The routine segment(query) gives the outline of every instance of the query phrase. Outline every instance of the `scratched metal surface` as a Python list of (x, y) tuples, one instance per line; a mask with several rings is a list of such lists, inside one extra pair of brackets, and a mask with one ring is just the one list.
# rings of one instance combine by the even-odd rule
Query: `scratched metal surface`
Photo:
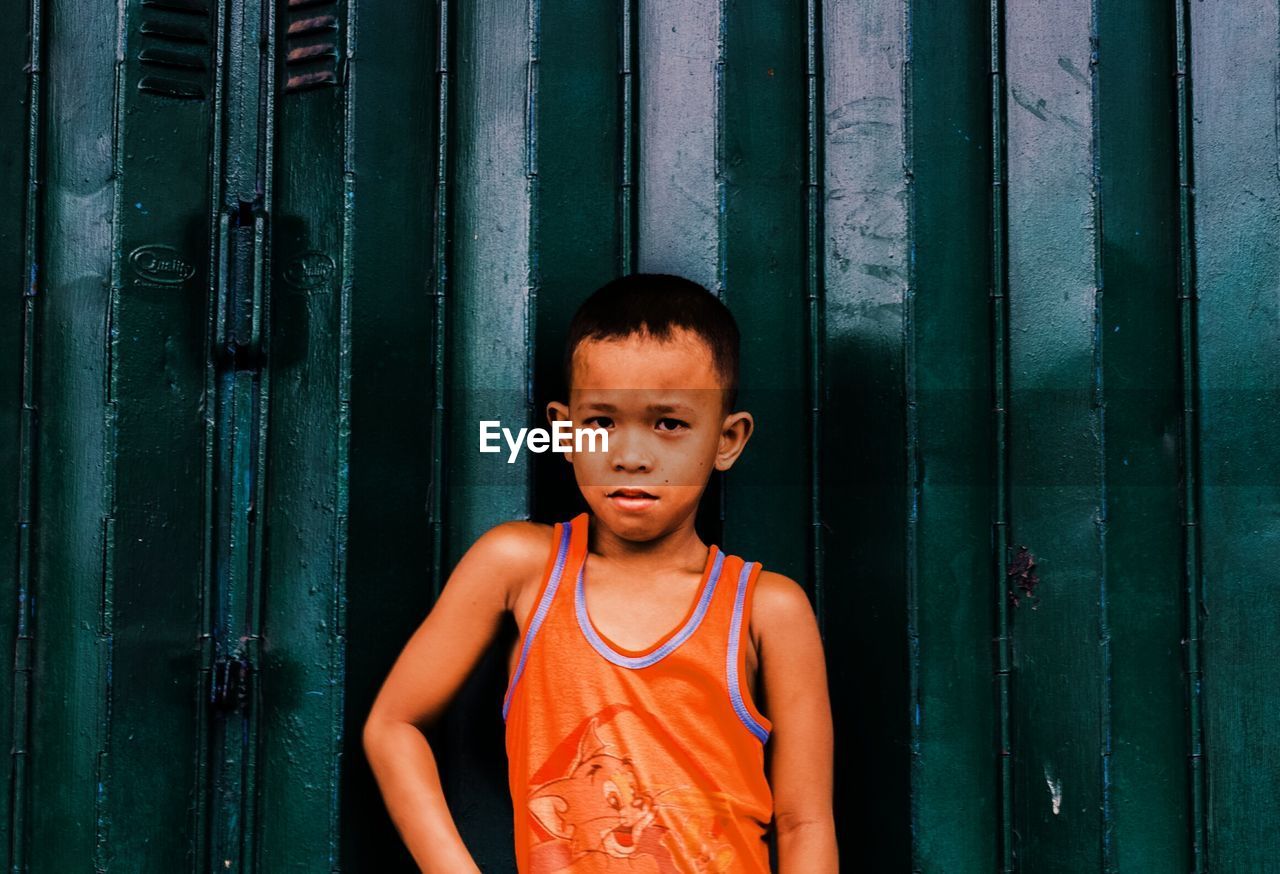
[(258, 746), (252, 806), (244, 812), (252, 834), (252, 871), (330, 871), (339, 864), (340, 807), (334, 764), (342, 754), (348, 584), (353, 295), (352, 248), (356, 189), (353, 82), (359, 75), (341, 60), (353, 55), (355, 0), (279, 9), (274, 25), (284, 42), (274, 109), (275, 147), (270, 160), (287, 171), (274, 174), (269, 195), (274, 208), (269, 272), (271, 289), (266, 447), (264, 592), (258, 613), (261, 633)]
[[(40, 420), (36, 501), (40, 518), (35, 534), (37, 577), (31, 735), (34, 739), (28, 761), (26, 811), (27, 834), (22, 853), (31, 870), (77, 869), (87, 860), (100, 860), (105, 843), (101, 827), (100, 765), (109, 729), (106, 713), (106, 665), (109, 651), (102, 633), (102, 561), (108, 508), (104, 422), (106, 414), (106, 322), (113, 265), (111, 164), (114, 115), (109, 91), (84, 87), (84, 81), (112, 81), (115, 50), (108, 40), (87, 40), (82, 33), (114, 33), (115, 9), (75, 9), (57, 4), (44, 9), (44, 110), (41, 119), (46, 186), (39, 216), (46, 231), (37, 255), (41, 275), (40, 336), (38, 340)], [(64, 112), (60, 125), (50, 125), (54, 106)], [(77, 362), (77, 366), (49, 366), (59, 362)]]
[[(108, 472), (104, 421), (106, 413), (107, 314), (113, 268), (112, 105), (110, 90), (85, 88), (85, 81), (112, 82), (115, 49), (110, 40), (83, 36), (115, 33), (116, 11), (102, 6), (88, 9), (54, 6), (45, 9), (42, 31), (43, 113), (38, 121), (43, 139), (43, 196), (40, 201), (39, 304), (40, 331), (35, 343), (42, 362), (74, 362), (74, 366), (41, 367), (37, 397), (41, 410), (37, 449), (40, 460), (35, 497), (40, 521), (32, 534), (36, 567), (31, 738), (25, 805), (24, 860), (31, 870), (74, 870), (101, 859), (103, 798), (98, 792), (101, 756), (107, 743), (106, 686), (108, 649), (102, 631)], [(55, 127), (49, 120), (61, 109), (65, 118)]]
[[(31, 372), (32, 348), (26, 341), (28, 320), (34, 311), (29, 273), (34, 260), (28, 241), (30, 199), (30, 157), (36, 153), (27, 131), (34, 111), (23, 67), (40, 48), (27, 43), (25, 29), (15, 25), (0, 32), (0, 88), (17, 97), (0, 106), (0, 128), (10, 133), (0, 139), (0, 202), (12, 205), (0, 219), (0, 272), (6, 305), (0, 309), (0, 349), (5, 349), (6, 365), (0, 369), (0, 480), (0, 495), (12, 496), (0, 505), (0, 569), (0, 604), (13, 605), (0, 613), (7, 620), (0, 624), (0, 653), (13, 653), (14, 665), (0, 670), (0, 748), (13, 751), (0, 764), (0, 778), (7, 787), (25, 786), (22, 774), (26, 763), (26, 729), (29, 710), (29, 658), (27, 618), (30, 614), (25, 597), (30, 578), (30, 487), (34, 458), (30, 440), (34, 433), (34, 413), (23, 409), (30, 406), (30, 389), (23, 376)], [(0, 793), (0, 819), (6, 838), (0, 842), (0, 864), (11, 865), (16, 844), (12, 836), (25, 826), (21, 817), (15, 819), (15, 799), (10, 792)]]
[[(572, 309), (601, 280), (640, 268), (681, 271), (714, 287), (739, 317), (745, 341), (743, 402), (760, 421), (743, 466), (710, 491), (704, 532), (806, 585), (826, 636), (837, 731), (837, 814), (845, 867), (930, 872), (1260, 870), (1277, 854), (1276, 611), (1268, 610), (1280, 525), (1277, 444), (1277, 13), (1273, 4), (1047, 2), (990, 4), (623, 0), (617, 3), (321, 4), (73, 4), (29, 1), (39, 28), (5, 30), (7, 92), (0, 149), (0, 258), (11, 294), (0, 318), (1, 597), (9, 604), (0, 644), (15, 660), (0, 686), (6, 759), (0, 861), (14, 871), (148, 871), (415, 870), (385, 814), (359, 747), (359, 727), (381, 679), (459, 555), (488, 524), (510, 517), (563, 518), (579, 507), (558, 457), (513, 464), (474, 452), (478, 417), (527, 422), (558, 392), (560, 344)], [(499, 706), (505, 676), (496, 648), (433, 733), (451, 806), (484, 871), (513, 871)], [(219, 667), (240, 658), (249, 680), (219, 687)], [(1037, 563), (1014, 578), (1022, 545)]]
[(472, 540), (499, 520), (528, 513), (529, 485), (523, 469), (511, 467), (503, 454), (478, 455), (476, 425), (460, 426), (484, 418), (525, 422), (529, 414), (531, 319), (537, 291), (531, 256), (530, 225), (538, 155), (529, 135), (532, 88), (538, 80), (531, 74), (530, 53), (537, 50), (526, 3), (502, 2), (489, 4), (460, 4), (452, 9), (456, 57), (451, 130), (452, 232), (447, 333), (448, 415), (459, 427), (451, 431), (447, 524), (449, 557), (454, 561)]
[(718, 108), (722, 70), (722, 0), (634, 0), (638, 3), (639, 103), (637, 108), (640, 166), (638, 182), (638, 270), (648, 272), (680, 272), (713, 289), (720, 288), (720, 210), (717, 165), (720, 119)]
[[(831, 680), (837, 729), (836, 768), (842, 779), (836, 802), (841, 844), (856, 857), (871, 835), (877, 835), (872, 852), (882, 866), (902, 871), (909, 864), (906, 595), (905, 565), (907, 493), (904, 487), (903, 338), (910, 247), (906, 117), (904, 4), (897, 2), (869, 5), (842, 1), (823, 5), (823, 300), (821, 407), (820, 535), (826, 545), (821, 586)], [(900, 716), (890, 720), (866, 719), (866, 701)], [(875, 805), (862, 804), (857, 786), (881, 786)]]
[(1280, 554), (1280, 453), (1276, 437), (1280, 380), (1280, 299), (1276, 294), (1280, 260), (1275, 243), (1280, 226), (1275, 89), (1280, 22), (1275, 4), (1247, 3), (1230, 10), (1207, 4), (1191, 4), (1192, 80), (1195, 86), (1193, 140), (1198, 352), (1196, 382), (1200, 411), (1199, 472), (1201, 476), (1203, 739), (1207, 768), (1206, 818), (1209, 825), (1205, 870), (1260, 870), (1272, 865), (1280, 852), (1280, 817), (1273, 802), (1280, 790), (1280, 736), (1274, 718), (1280, 698), (1273, 667), (1280, 648), (1280, 616), (1273, 607), (1278, 576), (1273, 569)]
[(1096, 115), (1092, 84), (1093, 11), (1088, 0), (1061, 0), (1049, 4), (1006, 4), (1008, 212), (1010, 546), (1028, 549), (1045, 584), (1016, 608), (1011, 623), (1014, 682), (1011, 719), (1015, 779), (1013, 784), (1015, 848), (1019, 866), (1029, 871), (1070, 871), (1086, 859), (1108, 863), (1105, 847), (1112, 800), (1107, 761), (1113, 740), (1110, 727), (1110, 650), (1104, 477), (1105, 425), (1103, 409), (1094, 403), (1100, 384), (1099, 316), (1102, 278), (1098, 260), (1101, 226), (1094, 130)]

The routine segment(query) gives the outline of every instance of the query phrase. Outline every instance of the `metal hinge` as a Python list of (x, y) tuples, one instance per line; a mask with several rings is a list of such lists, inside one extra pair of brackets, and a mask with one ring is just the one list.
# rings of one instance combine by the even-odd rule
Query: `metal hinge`
[(251, 670), (249, 662), (243, 657), (224, 657), (217, 658), (213, 665), (210, 689), (210, 702), (214, 709), (221, 712), (230, 712), (242, 709), (248, 699)]

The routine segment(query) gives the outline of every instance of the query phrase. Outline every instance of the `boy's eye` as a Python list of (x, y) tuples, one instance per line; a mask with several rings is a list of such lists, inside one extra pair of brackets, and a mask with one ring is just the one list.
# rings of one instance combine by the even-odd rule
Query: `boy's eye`
[(613, 425), (613, 420), (607, 416), (593, 416), (585, 419), (584, 424), (592, 427), (607, 428)]
[(665, 417), (658, 420), (657, 425), (659, 431), (675, 431), (688, 427), (687, 422), (669, 417)]

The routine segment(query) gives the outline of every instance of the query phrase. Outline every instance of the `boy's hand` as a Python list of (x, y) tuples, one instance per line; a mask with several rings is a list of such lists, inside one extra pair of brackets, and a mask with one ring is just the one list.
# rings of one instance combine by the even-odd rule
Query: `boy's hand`
[(393, 822), (421, 870), (427, 874), (456, 874), (479, 871), (459, 836), (445, 801), (434, 757), (422, 730), (437, 721), (493, 640), (503, 617), (526, 585), (536, 585), (551, 547), (551, 526), (512, 521), (495, 527), (478, 539), (458, 563), (433, 608), (402, 651), (377, 696), (363, 731), (363, 745)]
[(788, 577), (762, 570), (753, 596), (751, 626), (759, 655), (763, 708), (772, 725), (769, 741), (771, 759), (770, 782), (773, 795), (779, 866), (779, 874), (835, 874), (839, 871), (833, 812), (833, 730), (824, 653), (815, 615), (804, 589)]

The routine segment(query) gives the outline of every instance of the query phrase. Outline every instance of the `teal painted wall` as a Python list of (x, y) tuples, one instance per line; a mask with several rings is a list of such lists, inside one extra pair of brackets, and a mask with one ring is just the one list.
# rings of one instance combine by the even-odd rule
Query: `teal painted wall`
[[(120, 3), (27, 0), (25, 23), (0, 30), (0, 288), (0, 649), (14, 660), (0, 675), (0, 861), (11, 871), (411, 871), (359, 749), (359, 729), (381, 679), (465, 547), (497, 520), (565, 518), (578, 500), (555, 458), (511, 467), (474, 451), (477, 419), (529, 420), (556, 394), (563, 330), (578, 301), (607, 278), (641, 269), (679, 271), (712, 287), (737, 314), (745, 340), (742, 402), (761, 424), (741, 465), (711, 488), (700, 521), (705, 536), (804, 582), (825, 633), (837, 734), (837, 816), (845, 868), (919, 872), (1256, 871), (1280, 855), (1280, 757), (1276, 567), (1280, 562), (1280, 174), (1276, 90), (1280, 17), (1274, 3), (945, 0), (663, 0), (378, 4), (349, 0), (130, 0)], [(500, 709), (504, 663), (496, 647), (431, 734), (458, 824), (485, 871), (513, 871)]]

